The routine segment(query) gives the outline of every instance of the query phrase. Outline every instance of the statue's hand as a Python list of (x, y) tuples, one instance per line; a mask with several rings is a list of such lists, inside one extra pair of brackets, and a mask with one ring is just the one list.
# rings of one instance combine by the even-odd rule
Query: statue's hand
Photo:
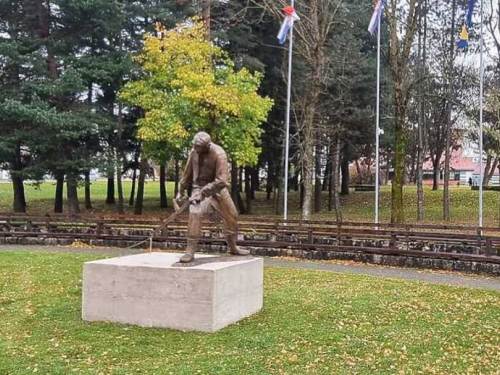
[(194, 195), (190, 197), (189, 202), (190, 200), (191, 204), (195, 204), (195, 205), (200, 203), (204, 198), (204, 196), (202, 194), (198, 193), (199, 194), (194, 194)]
[(179, 190), (178, 194), (176, 196), (176, 200), (179, 201), (183, 199), (185, 195), (183, 190)]
[(210, 184), (209, 184), (202, 189), (200, 193), (203, 198), (209, 197), (210, 196), (215, 195), (216, 191), (215, 187), (217, 187), (212, 183)]

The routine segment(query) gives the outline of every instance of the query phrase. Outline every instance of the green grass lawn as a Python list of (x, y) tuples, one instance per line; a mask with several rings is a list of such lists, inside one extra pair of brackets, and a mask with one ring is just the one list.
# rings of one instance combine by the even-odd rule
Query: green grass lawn
[[(476, 226), (478, 222), (478, 211), (479, 191), (472, 191), (467, 187), (452, 187), (450, 191), (451, 199), (451, 223)], [(342, 212), (344, 221), (355, 221), (372, 222), (374, 218), (374, 192), (356, 192), (352, 191), (350, 195), (341, 197)], [(55, 187), (54, 183), (43, 183), (40, 189), (30, 185), (26, 185), (26, 196), (29, 213), (48, 213), (53, 212), (53, 206)], [(160, 209), (159, 188), (159, 182), (147, 181), (145, 188), (144, 214), (166, 214), (172, 211), (171, 199), (173, 195), (173, 182), (169, 182), (167, 187), (169, 209), (165, 210)], [(424, 192), (425, 210), (425, 218), (424, 223), (445, 223), (442, 219), (442, 206), (443, 194), (442, 190), (433, 191), (429, 188), (425, 188)], [(105, 205), (106, 189), (106, 181), (98, 181), (93, 183), (91, 189), (93, 208), (89, 213), (102, 214), (112, 214), (116, 212), (115, 205)], [(484, 191), (484, 224), (488, 226), (498, 226), (500, 222), (499, 215), (499, 193), (492, 191)], [(406, 219), (408, 223), (416, 222), (417, 203), (416, 186), (405, 186), (404, 191), (404, 196)], [(390, 186), (383, 186), (380, 193), (380, 222), (389, 222), (390, 218), (391, 197)], [(253, 215), (272, 215), (274, 202), (265, 200), (265, 192), (257, 192), (257, 198), (253, 203)], [(12, 210), (13, 193), (11, 184), (5, 183), (0, 185), (0, 212), (8, 212)], [(300, 218), (300, 213), (298, 201), (298, 193), (291, 192), (289, 198), (289, 210), (290, 218)], [(334, 213), (326, 211), (327, 205), (327, 192), (323, 192), (325, 211), (313, 215), (313, 219), (322, 220), (334, 220)], [(127, 205), (131, 187), (131, 181), (124, 181), (124, 193), (126, 200), (126, 213), (133, 214), (133, 207)], [(83, 206), (83, 187), (79, 190), (82, 212), (86, 212)]]
[[(55, 189), (55, 183), (50, 182), (46, 182), (39, 186), (31, 184), (25, 184), (25, 192), (27, 203), (27, 211), (30, 213), (49, 213), (53, 212)], [(109, 205), (105, 204), (107, 185), (107, 181), (94, 181), (91, 186), (91, 194), (93, 209), (86, 212), (84, 205), (84, 186), (79, 187), (78, 194), (82, 212), (91, 213), (115, 213), (116, 209), (115, 205)], [(144, 204), (144, 214), (157, 214), (162, 213), (160, 206), (159, 181), (147, 181), (145, 185)], [(13, 191), (11, 183), (0, 183), (0, 212), (8, 212), (12, 210), (13, 202)], [(126, 213), (133, 213), (133, 207), (128, 205), (132, 185), (131, 181), (123, 181), (125, 208)], [(167, 186), (170, 209), (172, 208), (171, 201), (173, 197), (174, 186), (174, 182), (169, 182)], [(64, 198), (66, 201), (66, 189), (64, 192)], [(115, 198), (118, 199), (117, 192)]]
[(0, 374), (177, 374), (432, 374), (500, 374), (500, 294), (495, 292), (353, 275), (270, 267), (265, 270), (265, 307), (260, 313), (214, 334), (188, 333), (163, 329), (151, 329), (104, 323), (86, 323), (81, 320), (81, 272), (83, 262), (98, 258), (94, 255), (2, 252), (0, 256)]

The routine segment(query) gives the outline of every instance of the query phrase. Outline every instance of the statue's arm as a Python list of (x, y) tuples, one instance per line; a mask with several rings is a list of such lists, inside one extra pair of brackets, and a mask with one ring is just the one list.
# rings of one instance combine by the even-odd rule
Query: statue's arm
[(212, 196), (215, 195), (228, 186), (228, 176), (229, 172), (228, 163), (226, 154), (219, 154), (216, 159), (216, 167), (215, 178), (214, 182), (208, 184), (202, 189), (201, 194), (204, 197)]
[(193, 152), (191, 152), (188, 159), (187, 163), (180, 181), (180, 189), (181, 195), (183, 194), (184, 190), (188, 189), (192, 184), (193, 174), (193, 165), (192, 156)]

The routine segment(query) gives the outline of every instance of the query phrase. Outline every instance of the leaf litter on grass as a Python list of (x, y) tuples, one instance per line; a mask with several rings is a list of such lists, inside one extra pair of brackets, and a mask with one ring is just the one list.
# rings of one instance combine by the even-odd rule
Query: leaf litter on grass
[(159, 374), (233, 374), (237, 373), (254, 374), (416, 374), (421, 373), (460, 374), (499, 373), (500, 351), (500, 293), (364, 276), (272, 267), (265, 268), (265, 305), (262, 312), (213, 334), (144, 328), (107, 323), (86, 323), (81, 320), (81, 268), (85, 261), (102, 258), (94, 254), (70, 254), (7, 252), (0, 254), (0, 374), (15, 374), (39, 373), (48, 374), (125, 374), (136, 373)]

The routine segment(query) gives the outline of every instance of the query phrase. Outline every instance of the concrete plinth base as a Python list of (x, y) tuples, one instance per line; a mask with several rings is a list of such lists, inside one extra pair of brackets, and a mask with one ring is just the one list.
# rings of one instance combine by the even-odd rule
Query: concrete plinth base
[(123, 323), (149, 327), (163, 327), (184, 330), (213, 332), (258, 312), (263, 307), (263, 262), (262, 258), (240, 257), (225, 257), (221, 259), (217, 257), (196, 254), (198, 264), (180, 267), (178, 262), (182, 254), (150, 253), (95, 261), (85, 263), (83, 270), (83, 319), (87, 321), (105, 321)]

